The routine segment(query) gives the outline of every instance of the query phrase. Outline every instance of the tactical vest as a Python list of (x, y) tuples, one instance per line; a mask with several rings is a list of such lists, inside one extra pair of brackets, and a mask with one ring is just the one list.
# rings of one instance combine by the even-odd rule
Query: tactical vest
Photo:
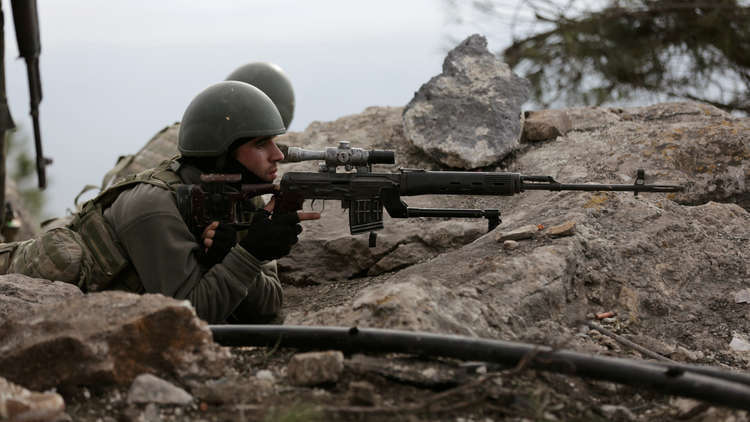
[(176, 185), (183, 183), (178, 174), (179, 163), (174, 159), (162, 162), (158, 167), (128, 176), (107, 189), (96, 197), (83, 204), (80, 210), (74, 217), (68, 227), (79, 235), (91, 258), (92, 264), (87, 274), (83, 274), (78, 284), (82, 291), (122, 290), (140, 293), (145, 290), (132, 264), (109, 224), (105, 220), (103, 212), (111, 206), (122, 192), (143, 182), (175, 193)]

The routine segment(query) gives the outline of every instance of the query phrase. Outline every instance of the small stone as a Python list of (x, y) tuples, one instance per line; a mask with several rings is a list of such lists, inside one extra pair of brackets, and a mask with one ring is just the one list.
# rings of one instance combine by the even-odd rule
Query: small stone
[(11, 383), (4, 378), (0, 377), (0, 420), (50, 422), (59, 420), (63, 415), (65, 404), (63, 399), (59, 394), (50, 392), (43, 393), (31, 391), (21, 386)]
[(677, 347), (672, 357), (674, 358), (678, 358), (681, 360), (698, 361), (704, 358), (704, 354), (700, 351), (693, 351), (685, 348), (681, 346), (677, 346)]
[(701, 403), (701, 402), (692, 399), (679, 397), (674, 398), (670, 399), (670, 405), (678, 409), (680, 413), (685, 414), (689, 412)]
[(162, 419), (160, 415), (159, 408), (155, 404), (151, 403), (146, 406), (138, 421), (149, 422), (160, 422)]
[(506, 249), (511, 250), (516, 249), (519, 245), (520, 244), (516, 241), (512, 240), (505, 240), (503, 243), (503, 247)]
[(266, 369), (262, 370), (259, 370), (256, 374), (256, 378), (260, 380), (267, 380), (272, 382), (276, 380), (273, 374), (270, 370), (264, 370)]
[(636, 420), (635, 416), (630, 409), (624, 406), (612, 405), (602, 405), (601, 410), (612, 420)]
[(425, 369), (421, 371), (421, 375), (427, 379), (431, 379), (435, 377), (438, 373), (438, 372), (435, 368), (431, 367)]
[(150, 374), (140, 374), (133, 382), (130, 388), (127, 400), (130, 403), (154, 403), (163, 404), (186, 405), (192, 403), (193, 397), (184, 390), (162, 379)]
[(541, 141), (555, 138), (559, 136), (564, 135), (572, 129), (572, 123), (568, 113), (564, 110), (540, 110), (536, 111), (526, 111), (523, 129), (523, 141)]
[(750, 303), (750, 289), (745, 289), (735, 293), (735, 303)]
[(497, 234), (496, 239), (499, 242), (503, 242), (507, 240), (519, 240), (528, 239), (534, 237), (539, 230), (537, 225), (527, 225), (508, 232), (501, 232)]
[(563, 224), (551, 227), (547, 229), (545, 233), (550, 236), (555, 237), (570, 236), (575, 233), (576, 221), (568, 221)]
[(287, 367), (287, 376), (292, 384), (303, 386), (309, 386), (338, 381), (344, 367), (343, 363), (344, 361), (343, 353), (339, 351), (326, 351), (324, 352), (313, 352), (296, 354), (291, 359)]
[(357, 381), (349, 383), (349, 401), (351, 405), (358, 406), (373, 406), (377, 404), (379, 400), (379, 397), (374, 386), (366, 381)]
[(743, 352), (750, 352), (750, 343), (747, 338), (741, 337), (743, 336), (734, 335), (729, 345), (730, 349), (734, 351)]

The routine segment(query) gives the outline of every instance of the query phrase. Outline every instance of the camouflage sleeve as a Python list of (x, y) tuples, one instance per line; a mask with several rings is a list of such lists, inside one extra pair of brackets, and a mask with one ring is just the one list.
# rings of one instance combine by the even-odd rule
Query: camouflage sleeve
[(134, 188), (122, 193), (104, 214), (135, 268), (147, 293), (159, 293), (177, 298), (190, 300), (199, 316), (210, 323), (224, 322), (230, 314), (246, 297), (257, 298), (256, 304), (266, 312), (278, 311), (281, 305), (281, 287), (277, 277), (263, 272), (261, 262), (240, 247), (234, 247), (222, 262), (208, 269), (199, 263), (198, 256), (201, 246), (181, 218), (173, 197), (169, 191), (146, 184), (139, 184)]

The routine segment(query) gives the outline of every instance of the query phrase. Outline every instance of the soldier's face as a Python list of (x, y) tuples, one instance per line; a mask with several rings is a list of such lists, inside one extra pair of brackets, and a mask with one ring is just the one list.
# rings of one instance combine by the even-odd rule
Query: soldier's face
[(271, 183), (276, 177), (278, 168), (277, 163), (285, 157), (277, 146), (273, 137), (264, 137), (262, 138), (255, 138), (247, 143), (243, 144), (234, 151), (234, 158), (251, 172), (263, 180)]

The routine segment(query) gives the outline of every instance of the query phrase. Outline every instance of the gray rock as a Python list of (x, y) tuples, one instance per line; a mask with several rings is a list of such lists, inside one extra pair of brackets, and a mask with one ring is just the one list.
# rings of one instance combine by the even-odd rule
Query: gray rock
[(418, 243), (406, 243), (398, 246), (392, 251), (374, 264), (368, 271), (368, 275), (376, 275), (400, 269), (414, 264), (427, 257), (433, 256), (425, 245)]
[(508, 250), (512, 250), (518, 248), (519, 244), (517, 241), (513, 240), (506, 240), (503, 242), (503, 248), (507, 249)]
[(536, 111), (526, 111), (523, 128), (523, 140), (528, 141), (540, 141), (553, 139), (559, 136), (567, 134), (572, 128), (572, 123), (570, 118), (565, 110), (540, 110)]
[(750, 303), (750, 288), (746, 289), (744, 289), (739, 291), (735, 293), (734, 298), (735, 303)]
[[(447, 250), (454, 249), (473, 241), (486, 232), (486, 223), (482, 221), (437, 221), (426, 219), (392, 219), (386, 216), (384, 221), (385, 229), (378, 232), (377, 248), (369, 248), (367, 235), (353, 236), (349, 234), (347, 216), (338, 212), (325, 210), (320, 220), (303, 222), (304, 230), (290, 255), (278, 261), (281, 280), (286, 283), (296, 285), (318, 284), (332, 281), (349, 279), (364, 274), (374, 276), (406, 267), (431, 258)], [(446, 203), (439, 200), (420, 199), (419, 206), (434, 207), (445, 207)]]
[(259, 403), (267, 397), (273, 395), (275, 391), (274, 380), (260, 377), (251, 377), (245, 376), (231, 375), (218, 379), (191, 383), (190, 388), (195, 398), (207, 403), (220, 405), (227, 404)]
[(574, 234), (576, 225), (575, 221), (569, 221), (562, 224), (556, 225), (548, 228), (544, 231), (545, 235), (554, 237), (569, 236)]
[(631, 410), (624, 406), (618, 405), (602, 405), (601, 408), (602, 412), (609, 418), (612, 420), (637, 420), (636, 416)]
[(272, 382), (276, 381), (275, 380), (275, 378), (273, 374), (270, 370), (261, 370), (256, 373), (255, 377), (259, 380), (264, 380)]
[[(463, 383), (467, 377), (465, 369), (443, 363), (437, 361), (427, 362), (403, 359), (391, 356), (385, 357), (355, 354), (344, 363), (348, 372), (367, 377), (374, 375), (409, 385), (436, 390), (449, 388)], [(350, 390), (353, 384), (350, 383)]]
[(343, 354), (339, 351), (327, 351), (323, 352), (316, 352), (300, 353), (293, 356), (290, 360), (287, 366), (287, 376), (290, 382), (295, 385), (306, 386), (311, 386), (338, 381), (344, 367), (344, 359)]
[(496, 240), (499, 242), (504, 242), (507, 240), (513, 240), (515, 241), (533, 238), (539, 231), (538, 226), (531, 224), (533, 225), (525, 225), (521, 227), (516, 228), (509, 231), (501, 231), (496, 234)]
[(729, 345), (730, 349), (737, 352), (750, 352), (750, 342), (746, 336), (740, 335), (735, 334), (732, 338)]
[(522, 132), (522, 121), (521, 106), (528, 99), (530, 84), (525, 80), (513, 74), (509, 67), (487, 49), (487, 40), (481, 35), (472, 35), (449, 52), (443, 64), (443, 71), (420, 88), (405, 109), (403, 114), (405, 135), (412, 143), (445, 166), (456, 168), (475, 168), (488, 166), (503, 159), (518, 146)]
[(127, 398), (127, 402), (141, 404), (150, 403), (172, 405), (186, 405), (192, 403), (193, 397), (185, 390), (172, 384), (172, 383), (150, 374), (141, 374), (135, 378), (129, 390)]
[(152, 403), (146, 405), (143, 411), (138, 414), (134, 422), (161, 422), (162, 420), (161, 414), (157, 405)]
[(50, 422), (54, 422), (58, 420), (62, 417), (65, 409), (65, 403), (62, 397), (58, 394), (54, 392), (39, 392), (31, 391), (21, 386), (8, 381), (4, 378), (0, 377), (0, 420), (19, 421)]
[(0, 322), (0, 375), (38, 390), (71, 385), (97, 385), (112, 384), (129, 385), (138, 374), (147, 373), (181, 376), (204, 377), (218, 376), (224, 373), (229, 353), (212, 342), (212, 335), (206, 323), (198, 318), (189, 303), (154, 294), (138, 295), (115, 291), (84, 295), (61, 302), (38, 306), (24, 317)]
[(0, 321), (13, 319), (17, 317), (26, 315), (40, 305), (64, 301), (83, 296), (83, 294), (78, 287), (72, 284), (33, 278), (18, 274), (0, 275)]
[(367, 381), (354, 381), (349, 383), (348, 389), (349, 401), (350, 404), (356, 406), (375, 406), (380, 400), (380, 398), (375, 387)]

